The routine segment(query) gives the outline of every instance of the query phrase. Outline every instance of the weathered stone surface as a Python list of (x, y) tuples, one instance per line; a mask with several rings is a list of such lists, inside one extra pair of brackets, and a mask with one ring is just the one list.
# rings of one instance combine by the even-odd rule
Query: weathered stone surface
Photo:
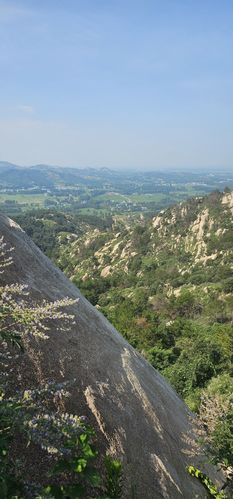
[(22, 372), (22, 383), (41, 383), (48, 380), (76, 379), (68, 409), (79, 414), (85, 414), (96, 429), (100, 448), (109, 451), (115, 456), (123, 459), (126, 479), (125, 498), (135, 497), (139, 499), (168, 498), (205, 498), (204, 489), (188, 475), (185, 468), (187, 464), (200, 465), (200, 458), (190, 457), (190, 439), (192, 439), (192, 429), (189, 410), (170, 386), (123, 338), (113, 327), (80, 293), (74, 285), (41, 252), (19, 226), (4, 216), (0, 216), (0, 233), (8, 244), (16, 249), (13, 254), (14, 262), (0, 277), (2, 281), (23, 283), (28, 285), (31, 297), (36, 300), (44, 298), (52, 300), (67, 296), (79, 299), (78, 303), (72, 307), (77, 321), (68, 333), (59, 331), (59, 323), (53, 326), (48, 340), (41, 341), (39, 345), (32, 344), (27, 353)]

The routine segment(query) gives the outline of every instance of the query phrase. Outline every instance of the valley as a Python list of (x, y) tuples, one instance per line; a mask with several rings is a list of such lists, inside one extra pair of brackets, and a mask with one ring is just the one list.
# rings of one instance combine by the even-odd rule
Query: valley
[[(134, 404), (156, 422), (158, 416), (163, 427), (174, 412), (173, 399), (182, 420), (181, 427), (185, 427), (187, 406), (198, 415), (198, 423), (204, 430), (204, 451), (211, 463), (220, 465), (230, 491), (232, 463), (232, 426), (233, 278), (233, 190), (226, 186), (223, 192), (216, 190), (205, 195), (196, 195), (170, 205), (159, 210), (98, 210), (55, 207), (44, 207), (39, 193), (34, 209), (16, 210), (13, 223), (2, 215), (3, 233), (16, 244), (16, 261), (13, 266), (13, 273), (21, 283), (29, 282), (30, 297), (40, 295), (49, 297), (63, 296), (65, 288), (79, 299), (75, 309), (77, 316), (77, 328), (73, 329), (74, 338), (64, 337), (61, 343), (51, 335), (47, 337), (48, 344), (53, 343), (52, 350), (32, 343), (28, 351), (28, 355), (46, 359), (38, 370), (50, 370), (51, 360), (55, 354), (61, 367), (59, 373), (52, 362), (52, 376), (59, 380), (64, 368), (71, 378), (77, 373), (83, 386), (91, 364), (94, 377), (88, 373), (90, 383), (84, 391), (88, 408), (92, 412), (91, 420), (98, 433), (98, 442), (102, 442), (101, 432), (103, 428), (99, 413), (108, 426), (109, 438), (112, 431), (112, 421), (116, 400), (119, 414), (114, 424), (115, 429), (120, 417), (130, 443), (126, 445), (120, 431), (117, 430), (116, 457), (121, 456), (123, 446), (127, 454), (131, 456), (134, 434), (130, 429), (126, 415), (121, 406), (121, 400), (132, 388), (136, 395), (130, 402), (131, 410)], [(22, 230), (20, 225), (36, 244), (66, 275), (74, 286), (46, 260)], [(150, 467), (137, 482), (137, 491), (148, 481), (148, 491), (154, 472)], [(158, 476), (163, 476), (163, 464), (156, 465), (156, 475), (163, 498), (168, 496)], [(112, 379), (110, 413), (106, 412), (106, 395), (109, 391), (105, 378)], [(201, 462), (202, 449), (192, 452), (191, 463)], [(182, 487), (186, 487), (187, 473), (184, 463), (179, 469), (179, 476), (183, 476)], [(124, 469), (132, 481), (131, 471), (123, 457)], [(161, 392), (162, 414), (155, 402)], [(114, 360), (118, 346), (121, 350), (120, 360)], [(142, 387), (145, 383), (150, 395), (145, 395)], [(123, 375), (127, 388), (120, 388)], [(80, 355), (86, 366), (76, 362)], [(150, 435), (155, 423), (147, 425)], [(133, 195), (141, 202), (143, 194)], [(174, 497), (180, 497), (175, 492), (172, 484), (171, 490)], [(23, 202), (30, 195), (21, 193)], [(27, 377), (28, 370), (18, 368)], [(182, 399), (187, 404), (178, 409)], [(34, 476), (35, 471), (32, 465), (29, 473)], [(194, 435), (200, 431), (195, 423)], [(84, 397), (78, 388), (78, 399)], [(178, 449), (179, 455), (183, 460), (183, 451)], [(141, 404), (142, 397), (146, 397), (146, 404)], [(190, 475), (196, 472), (191, 464)], [(130, 457), (135, 468), (139, 465)], [(220, 497), (225, 499), (229, 496), (221, 493)], [(115, 383), (116, 376), (120, 376), (119, 383)], [(181, 431), (176, 427), (176, 437)], [(179, 445), (184, 436), (179, 435)], [(169, 450), (174, 445), (169, 440)], [(39, 360), (34, 360), (37, 369)], [(211, 475), (216, 480), (216, 471)], [(90, 303), (83, 300), (83, 294)], [(187, 445), (196, 446), (193, 441)], [(206, 469), (203, 462), (200, 469)], [(116, 343), (115, 351), (111, 342)], [(159, 453), (163, 455), (163, 445)], [(147, 454), (143, 458), (147, 463)]]
[(70, 1), (0, 0), (0, 70), (1, 74), (0, 159), (0, 499), (233, 499), (233, 122), (232, 118), (233, 96), (233, 2), (190, 1)]
[(79, 169), (75, 168), (62, 168), (39, 165), (31, 167), (21, 167), (8, 163), (0, 162), (0, 210), (10, 216), (34, 209), (54, 209), (69, 212), (78, 212), (82, 214), (105, 215), (128, 213), (143, 213), (150, 216), (157, 211), (196, 195), (201, 196), (215, 190), (222, 190), (225, 186), (233, 187), (233, 176), (231, 171), (201, 172), (151, 171), (147, 172), (124, 170), (120, 171), (104, 168), (100, 169), (88, 168)]
[(18, 217), (19, 223), (42, 249), (61, 268), (92, 304), (96, 306), (137, 350), (145, 356), (148, 361), (166, 377), (192, 410), (198, 410), (203, 392), (211, 381), (219, 376), (223, 379), (231, 375), (233, 343), (232, 332), (233, 310), (233, 255), (232, 251), (233, 235), (232, 215), (233, 205), (233, 194), (229, 188), (223, 193), (215, 192), (203, 198), (196, 197), (167, 209), (149, 219), (141, 214), (137, 218), (134, 214), (99, 218), (53, 212), (36, 212)]
[[(82, 354), (87, 356), (86, 364), (89, 370), (90, 360), (86, 342), (87, 332), (93, 334), (92, 368), (96, 371), (96, 380), (102, 372), (100, 385), (93, 378), (91, 383), (98, 398), (87, 395), (87, 401), (101, 428), (97, 406), (103, 411), (103, 417), (108, 421), (104, 406), (98, 405), (105, 390), (105, 361), (102, 365), (103, 350), (108, 357), (113, 351), (99, 339), (95, 350), (96, 327), (100, 337), (108, 324), (108, 341), (116, 341), (134, 348), (132, 355), (139, 355), (141, 387), (144, 383), (149, 369), (153, 378), (162, 373), (165, 393), (176, 393), (192, 411), (198, 415), (198, 420), (205, 430), (205, 451), (210, 461), (223, 469), (227, 485), (232, 472), (232, 422), (233, 282), (233, 190), (226, 186), (223, 191), (218, 189), (222, 181), (214, 176), (200, 190), (189, 183), (187, 177), (179, 181), (176, 173), (174, 182), (160, 183), (157, 193), (149, 193), (151, 178), (139, 187), (138, 179), (131, 179), (131, 192), (126, 194), (127, 184), (114, 189), (114, 181), (105, 188), (89, 186), (96, 181), (96, 171), (91, 173), (84, 190), (88, 199), (86, 208), (82, 208), (78, 199), (74, 200), (75, 185), (71, 197), (61, 198), (51, 206), (43, 201), (60, 190), (56, 187), (24, 187), (3, 187), (0, 200), (5, 211), (15, 219), (11, 226), (13, 231), (22, 230), (14, 223), (17, 222), (32, 240), (75, 285), (72, 292), (81, 302), (81, 310), (86, 307), (82, 294), (94, 307), (80, 316), (82, 326), (75, 333), (81, 336)], [(44, 257), (33, 249), (31, 258), (30, 240), (25, 239), (28, 256), (24, 256), (19, 247), (17, 276), (36, 283), (35, 294), (38, 284), (43, 295), (50, 296), (50, 287), (55, 275), (57, 280), (51, 296), (60, 295), (59, 279), (64, 287), (71, 286), (62, 274), (55, 274), (50, 261), (41, 261)], [(127, 379), (141, 398), (143, 392), (138, 387), (137, 374), (133, 374), (123, 352), (120, 359)], [(64, 364), (67, 355), (58, 350), (59, 363)], [(158, 396), (158, 387), (153, 380), (153, 398)], [(111, 407), (113, 411), (116, 385), (113, 384), (113, 398)], [(51, 279), (44, 274), (43, 264), (48, 269)], [(69, 345), (64, 348), (73, 360)], [(131, 452), (132, 436), (126, 452)], [(36, 271), (38, 264), (44, 278)], [(111, 175), (105, 170), (100, 176)], [(38, 355), (48, 355), (42, 349)], [(71, 376), (78, 368), (73, 366)], [(25, 268), (21, 277), (21, 264)], [(121, 200), (127, 196), (127, 204)], [(82, 372), (81, 380), (87, 375)], [(79, 357), (80, 353), (78, 349), (75, 355)], [(221, 498), (227, 498), (222, 492)]]

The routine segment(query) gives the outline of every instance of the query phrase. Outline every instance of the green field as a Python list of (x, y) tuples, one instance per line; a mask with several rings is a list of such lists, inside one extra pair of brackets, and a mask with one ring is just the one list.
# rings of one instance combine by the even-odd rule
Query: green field
[(94, 215), (98, 216), (103, 215), (111, 215), (111, 211), (109, 209), (99, 208), (98, 209), (92, 208), (80, 208), (79, 210), (78, 208), (78, 213), (85, 215)]
[(21, 194), (11, 193), (13, 194), (7, 193), (1, 193), (0, 196), (0, 202), (10, 201), (14, 201), (20, 204), (36, 204), (41, 206), (45, 205), (44, 204), (45, 199), (49, 199), (47, 194)]
[(127, 196), (119, 193), (113, 192), (107, 192), (107, 193), (99, 195), (95, 197), (95, 200), (102, 201), (109, 201), (120, 202), (124, 201), (129, 202), (130, 200), (130, 196)]
[(64, 192), (49, 189), (47, 192), (36, 193), (30, 192), (0, 192), (0, 210), (10, 216), (35, 209), (54, 209), (64, 211), (74, 211), (88, 215), (89, 214), (103, 216), (118, 213), (131, 213), (136, 212), (151, 213), (156, 212), (176, 203), (184, 200), (193, 195), (201, 195), (201, 191), (195, 191), (195, 185), (188, 183), (180, 188), (180, 184), (174, 185), (166, 192), (140, 192), (143, 186), (135, 185), (135, 191), (130, 194), (123, 194), (115, 190), (108, 189), (100, 194), (91, 188), (85, 187), (81, 195), (73, 191), (71, 196), (69, 191)]
[(167, 198), (167, 194), (160, 193), (150, 194), (146, 193), (148, 194), (134, 194), (129, 196), (129, 198), (132, 202), (137, 203), (156, 202), (154, 203), (159, 202)]

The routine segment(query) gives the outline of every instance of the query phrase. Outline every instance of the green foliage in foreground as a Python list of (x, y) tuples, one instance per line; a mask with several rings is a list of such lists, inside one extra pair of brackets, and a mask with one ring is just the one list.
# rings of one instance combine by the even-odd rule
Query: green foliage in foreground
[(226, 483), (232, 482), (233, 474), (233, 381), (231, 376), (224, 374), (212, 379), (208, 386), (203, 392), (199, 412), (199, 420), (204, 430), (202, 440), (205, 446), (206, 451), (212, 463), (220, 466), (226, 477)]
[[(70, 383), (66, 382), (58, 384), (51, 381), (38, 388), (20, 390), (17, 384), (16, 366), (20, 363), (25, 341), (31, 336), (38, 341), (46, 340), (50, 322), (54, 319), (62, 321), (62, 331), (68, 326), (73, 317), (63, 309), (74, 303), (74, 300), (65, 299), (51, 303), (43, 302), (34, 306), (27, 298), (28, 293), (26, 287), (16, 284), (0, 286), (0, 343), (1, 347), (0, 372), (0, 499), (24, 499), (24, 497), (58, 499), (92, 499), (121, 499), (121, 463), (108, 457), (105, 461), (105, 469), (100, 470), (95, 460), (98, 454), (94, 446), (95, 433), (84, 418), (64, 412), (61, 408), (69, 394), (68, 389)], [(13, 262), (10, 253), (2, 239), (0, 239), (0, 272)], [(32, 465), (31, 454), (39, 460), (39, 478), (35, 473), (36, 464)]]
[(208, 497), (212, 497), (216, 499), (229, 499), (229, 497), (222, 492), (217, 489), (217, 488), (207, 475), (202, 472), (198, 469), (193, 466), (189, 466), (187, 469), (188, 473), (192, 476), (198, 479), (199, 482), (203, 485), (206, 490), (208, 494)]
[[(87, 497), (88, 486), (99, 487), (102, 481), (100, 476), (95, 469), (91, 467), (91, 463), (97, 454), (91, 443), (94, 433), (92, 429), (79, 418), (69, 414), (58, 413), (47, 408), (45, 413), (44, 408), (52, 398), (64, 395), (64, 390), (57, 386), (47, 386), (42, 390), (24, 391), (23, 395), (13, 398), (2, 397), (0, 408), (1, 425), (0, 430), (0, 446), (1, 452), (0, 469), (1, 497), (8, 499), (14, 496), (24, 497), (24, 495), (60, 498), (60, 497), (81, 498)], [(45, 477), (50, 485), (45, 486), (28, 481), (24, 478), (27, 455), (32, 445), (36, 446), (43, 460), (48, 456), (47, 463), (49, 471)], [(20, 437), (23, 443), (23, 453), (16, 466), (11, 456), (11, 444)], [(60, 483), (64, 482), (66, 473), (70, 475), (71, 483), (61, 485), (53, 484), (54, 480)]]
[(106, 499), (108, 498), (121, 499), (123, 490), (122, 465), (120, 461), (111, 459), (108, 455), (105, 459), (106, 475)]

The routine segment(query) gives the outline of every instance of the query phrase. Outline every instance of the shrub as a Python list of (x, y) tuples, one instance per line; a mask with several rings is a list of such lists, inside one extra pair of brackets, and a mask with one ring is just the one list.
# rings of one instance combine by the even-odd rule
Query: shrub
[[(51, 303), (44, 301), (40, 304), (33, 304), (28, 299), (28, 291), (26, 287), (18, 284), (0, 286), (0, 341), (2, 349), (0, 359), (1, 370), (0, 385), (0, 486), (2, 499), (30, 497), (39, 498), (79, 498), (100, 497), (108, 488), (112, 495), (104, 496), (110, 499), (119, 499), (121, 495), (120, 477), (121, 473), (121, 464), (108, 458), (106, 466), (108, 485), (106, 489), (99, 473), (92, 463), (98, 454), (92, 443), (95, 433), (84, 418), (74, 414), (67, 414), (63, 409), (65, 398), (69, 396), (68, 388), (72, 382), (55, 383), (51, 381), (37, 388), (20, 390), (16, 385), (14, 373), (17, 359), (24, 347), (24, 343), (30, 335), (38, 341), (46, 340), (49, 329), (49, 323), (54, 319), (61, 321), (61, 332), (68, 328), (74, 317), (64, 309), (77, 301), (66, 298)], [(47, 471), (35, 483), (27, 471), (31, 466), (31, 452), (36, 453), (46, 465)], [(0, 239), (0, 271), (4, 272), (5, 268), (12, 263), (11, 250), (7, 249), (3, 239)], [(15, 450), (16, 456), (12, 454), (12, 445)], [(12, 386), (15, 392), (12, 396)]]

